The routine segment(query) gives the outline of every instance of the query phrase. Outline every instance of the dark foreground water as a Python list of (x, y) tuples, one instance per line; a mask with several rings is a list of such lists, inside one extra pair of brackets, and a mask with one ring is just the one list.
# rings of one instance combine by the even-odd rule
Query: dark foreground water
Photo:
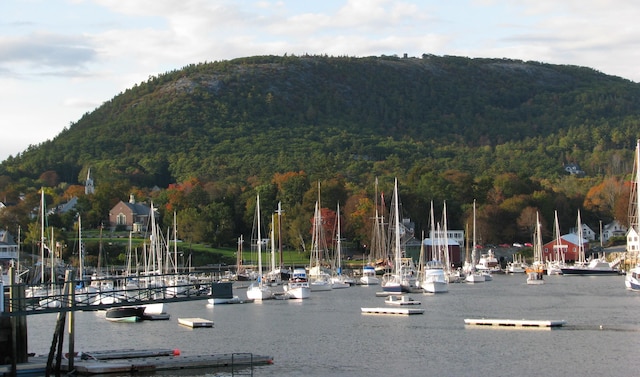
[[(354, 287), (326, 292), (314, 292), (309, 300), (277, 300), (248, 304), (208, 306), (206, 300), (166, 305), (171, 318), (167, 321), (148, 321), (131, 324), (111, 323), (105, 320), (103, 312), (79, 312), (76, 317), (76, 351), (133, 348), (137, 349), (156, 348), (179, 349), (183, 355), (242, 352), (273, 356), (275, 364), (253, 368), (254, 376), (556, 376), (619, 376), (636, 374), (640, 367), (640, 293), (625, 290), (623, 276), (580, 277), (576, 276), (548, 276), (544, 285), (527, 286), (524, 275), (495, 276), (493, 281), (474, 285), (450, 284), (448, 293), (433, 295), (412, 293), (413, 298), (422, 302), (423, 315), (401, 316), (363, 315), (359, 308), (385, 306), (383, 298), (374, 296), (379, 287)], [(567, 320), (567, 326), (554, 330), (465, 327), (464, 318)], [(29, 351), (45, 355), (50, 347), (56, 315), (43, 314), (28, 317)], [(214, 321), (214, 328), (190, 329), (177, 324), (179, 317), (200, 317)], [(180, 376), (229, 376), (231, 371), (199, 370), (181, 371)], [(244, 298), (245, 292), (239, 288), (235, 293)]]

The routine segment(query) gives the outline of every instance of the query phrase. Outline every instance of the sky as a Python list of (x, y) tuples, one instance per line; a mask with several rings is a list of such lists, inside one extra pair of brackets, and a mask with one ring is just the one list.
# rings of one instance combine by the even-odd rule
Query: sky
[(122, 92), (155, 76), (193, 64), (260, 55), (290, 55), (369, 56), (392, 55), (418, 57), (424, 54), (513, 59), (590, 67), (600, 72), (640, 82), (640, 6), (629, 0), (279, 0), (1, 0), (0, 8), (0, 162), (52, 138), (87, 114)]

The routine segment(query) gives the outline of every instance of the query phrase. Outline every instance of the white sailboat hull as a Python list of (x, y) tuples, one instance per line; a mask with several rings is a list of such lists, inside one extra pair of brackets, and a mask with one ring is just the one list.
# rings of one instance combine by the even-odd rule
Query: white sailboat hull
[(250, 300), (254, 300), (258, 301), (272, 299), (273, 297), (273, 292), (267, 287), (253, 284), (247, 288), (246, 296)]

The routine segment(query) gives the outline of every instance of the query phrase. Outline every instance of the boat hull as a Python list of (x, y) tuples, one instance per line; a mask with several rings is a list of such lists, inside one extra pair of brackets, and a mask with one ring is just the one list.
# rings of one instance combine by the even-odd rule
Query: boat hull
[(445, 282), (427, 282), (422, 284), (422, 287), (425, 292), (430, 293), (444, 293), (448, 292), (448, 284)]
[(111, 308), (107, 309), (105, 316), (106, 319), (111, 322), (121, 322), (128, 323), (137, 322), (143, 320), (144, 316), (145, 307), (143, 306), (135, 307), (119, 307)]
[(619, 275), (619, 271), (615, 270), (597, 270), (577, 268), (562, 268), (561, 271), (563, 275), (574, 275), (589, 276), (612, 275)]

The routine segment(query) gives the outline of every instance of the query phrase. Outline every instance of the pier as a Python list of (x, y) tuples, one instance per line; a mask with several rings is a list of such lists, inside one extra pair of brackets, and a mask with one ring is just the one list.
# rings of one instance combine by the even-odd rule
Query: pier
[[(136, 373), (149, 373), (161, 371), (207, 368), (222, 368), (241, 369), (252, 368), (259, 365), (268, 365), (273, 363), (273, 358), (269, 356), (262, 356), (249, 353), (241, 353), (198, 355), (180, 355), (177, 350), (113, 350), (82, 353), (75, 357), (73, 362), (68, 359), (63, 359), (60, 366), (60, 371), (65, 373), (73, 371), (80, 375), (89, 375), (119, 373), (131, 374)], [(21, 364), (17, 369), (17, 374), (41, 375), (47, 373), (47, 357), (35, 357), (25, 364)], [(10, 366), (0, 366), (0, 376), (11, 376)]]
[[(3, 287), (9, 292), (2, 295), (4, 303), (0, 308), (0, 354), (4, 355), (0, 362), (0, 375), (15, 375), (29, 371), (37, 374), (43, 371), (46, 376), (63, 371), (76, 371), (81, 374), (112, 373), (124, 371), (130, 372), (241, 365), (271, 364), (273, 358), (249, 354), (197, 355), (193, 356), (135, 357), (135, 363), (130, 362), (134, 354), (145, 353), (149, 350), (129, 351), (124, 357), (108, 360), (98, 360), (85, 353), (85, 359), (63, 358), (63, 355), (75, 355), (74, 342), (74, 313), (78, 311), (93, 311), (126, 306), (232, 297), (232, 282), (220, 282), (204, 274), (180, 275), (181, 279), (175, 274), (139, 276), (110, 276), (99, 279), (79, 280), (74, 279), (72, 270), (66, 270), (64, 281), (42, 285), (17, 284), (13, 268), (10, 272), (10, 285)], [(27, 316), (45, 313), (58, 313), (57, 320), (53, 330), (53, 339), (48, 357), (29, 357), (27, 347)], [(62, 349), (65, 337), (65, 328), (67, 328), (67, 353)], [(203, 321), (194, 322), (193, 328), (209, 324)]]

